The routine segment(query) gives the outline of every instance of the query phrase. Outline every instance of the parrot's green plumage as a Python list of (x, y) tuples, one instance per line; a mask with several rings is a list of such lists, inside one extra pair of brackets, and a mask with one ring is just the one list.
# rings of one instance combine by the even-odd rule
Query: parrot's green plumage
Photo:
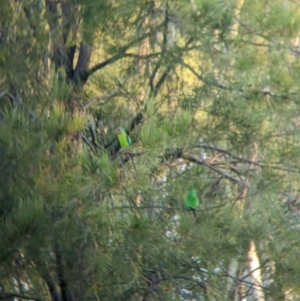
[(132, 144), (132, 142), (130, 138), (127, 134), (124, 128), (120, 127), (118, 127), (117, 130), (117, 137), (121, 148), (123, 148), (127, 147)]
[(185, 206), (189, 209), (193, 211), (194, 216), (196, 216), (195, 210), (199, 205), (199, 200), (197, 196), (196, 190), (192, 189), (194, 190), (190, 190), (185, 200)]

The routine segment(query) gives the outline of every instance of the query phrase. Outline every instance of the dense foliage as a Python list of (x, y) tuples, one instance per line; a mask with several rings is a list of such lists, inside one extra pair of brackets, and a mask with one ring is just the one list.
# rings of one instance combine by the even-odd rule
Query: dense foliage
[[(125, 0), (0, 0), (0, 299), (45, 301), (118, 300), (299, 300), (299, 267), (296, 263), (300, 255), (299, 234), (299, 92), (300, 80), (298, 35), (300, 28), (300, 14), (297, 1), (268, 0)], [(195, 216), (183, 205), (188, 192), (195, 189), (201, 202)], [(132, 145), (124, 149), (118, 143), (116, 132), (118, 126), (124, 127), (132, 140)]]

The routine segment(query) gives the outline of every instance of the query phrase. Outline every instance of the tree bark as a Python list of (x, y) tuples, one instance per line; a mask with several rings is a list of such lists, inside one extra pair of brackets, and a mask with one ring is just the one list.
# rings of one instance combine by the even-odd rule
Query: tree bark
[[(265, 300), (263, 289), (262, 276), (260, 260), (257, 253), (255, 242), (251, 240), (248, 247), (247, 258), (248, 262), (247, 262), (250, 275), (249, 277), (252, 285), (251, 292), (251, 296), (252, 294), (254, 300), (261, 301)], [(249, 191), (249, 178), (246, 181), (248, 185), (243, 188), (241, 196), (241, 200), (243, 203), (244, 210), (247, 211), (251, 210), (251, 203), (249, 198), (246, 197)], [(256, 162), (258, 155), (258, 144), (254, 142), (254, 147), (252, 155), (250, 159), (251, 162)], [(249, 164), (249, 172), (254, 168), (253, 164)]]

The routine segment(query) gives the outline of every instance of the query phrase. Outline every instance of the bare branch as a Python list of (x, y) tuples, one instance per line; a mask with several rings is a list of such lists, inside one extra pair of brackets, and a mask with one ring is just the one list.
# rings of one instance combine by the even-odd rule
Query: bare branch
[(12, 106), (14, 106), (16, 102), (13, 96), (5, 91), (0, 91), (0, 98), (4, 96), (7, 96), (8, 97), (10, 101)]
[(99, 101), (106, 99), (112, 98), (117, 95), (119, 94), (116, 92), (111, 92), (113, 93), (109, 93), (102, 95), (98, 96), (91, 100), (82, 107), (85, 109), (86, 109)]
[(234, 183), (242, 187), (248, 187), (244, 182), (236, 179), (224, 172), (211, 165), (205, 161), (201, 159), (192, 157), (190, 156), (182, 156), (182, 158), (194, 163), (196, 163), (207, 167), (219, 174), (223, 176), (224, 178), (229, 180)]
[(207, 289), (207, 288), (206, 284), (202, 281), (196, 279), (181, 275), (172, 275), (170, 274), (166, 271), (160, 268), (159, 267), (159, 271), (165, 276), (163, 278), (159, 279), (158, 279), (157, 283), (163, 281), (168, 281), (176, 279), (180, 279), (185, 280), (196, 283), (198, 285), (205, 290)]
[[(224, 271), (224, 275), (220, 275), (220, 276), (224, 276), (229, 277), (236, 281), (240, 283), (245, 283), (243, 284), (250, 285), (256, 287), (257, 287), (262, 290), (266, 289), (267, 288), (259, 284), (257, 284), (251, 281), (247, 280), (246, 280), (249, 276), (250, 275), (255, 271), (253, 270), (251, 271), (246, 275), (241, 278), (234, 276), (229, 274), (226, 270), (222, 269)], [(261, 268), (260, 266), (259, 268)]]
[(154, 89), (154, 96), (156, 96), (158, 91), (166, 79), (169, 74), (171, 70), (171, 66), (168, 66), (164, 72), (156, 85)]
[[(151, 90), (152, 91), (154, 95), (156, 95), (158, 90), (162, 84), (166, 76), (162, 76), (160, 80), (161, 82), (160, 84), (155, 87), (154, 82), (155, 77), (158, 71), (161, 66), (163, 61), (163, 57), (165, 54), (167, 50), (167, 43), (168, 23), (168, 17), (167, 19), (168, 11), (168, 2), (165, 11), (165, 19), (163, 23), (163, 36), (162, 51), (162, 55), (163, 55), (157, 63), (150, 76), (149, 83)], [(169, 68), (170, 67), (166, 68), (169, 69)]]
[(239, 185), (239, 186), (243, 187), (247, 186), (244, 182), (237, 179), (224, 172), (202, 159), (186, 155), (183, 154), (183, 150), (181, 149), (176, 149), (171, 152), (167, 152), (162, 158), (162, 160), (174, 159), (178, 159), (180, 158), (188, 161), (194, 163), (205, 166), (219, 174), (226, 179), (229, 180), (234, 183)]
[(94, 149), (86, 137), (82, 134), (81, 135), (81, 136), (83, 140), (87, 145), (93, 153), (93, 154), (97, 154), (96, 153)]
[(250, 160), (245, 158), (239, 157), (231, 153), (230, 151), (216, 147), (208, 145), (200, 144), (198, 144), (193, 147), (197, 148), (201, 148), (205, 149), (214, 150), (218, 152), (222, 153), (231, 157), (239, 162), (247, 163), (253, 165), (263, 168), (265, 167), (274, 169), (279, 170), (291, 172), (295, 173), (299, 173), (299, 170), (292, 168), (285, 168), (281, 166), (269, 164), (264, 164)]
[(98, 144), (96, 137), (96, 134), (94, 126), (93, 127), (90, 123), (88, 126), (88, 128), (91, 134), (92, 140), (93, 145), (97, 148), (104, 150), (104, 148)]
[(86, 82), (89, 77), (90, 76), (97, 71), (105, 67), (110, 64), (115, 62), (123, 58), (131, 56), (131, 55), (126, 54), (125, 51), (131, 47), (128, 47), (128, 48), (120, 52), (106, 60), (102, 62), (97, 64), (88, 70), (84, 71), (83, 71), (79, 74), (81, 82)]
[(149, 81), (150, 88), (153, 93), (154, 93), (155, 89), (154, 84), (154, 79), (161, 65), (162, 59), (162, 57), (157, 63), (150, 76)]
[(132, 47), (137, 43), (154, 34), (155, 33), (148, 33), (132, 41), (128, 44), (120, 49), (119, 52), (108, 59), (100, 63), (99, 63), (92, 67), (90, 69), (80, 73), (80, 78), (82, 82), (85, 82), (92, 74), (101, 69), (112, 63), (113, 63), (123, 58), (127, 57), (131, 57), (134, 55), (130, 54), (127, 54), (126, 51)]
[[(174, 279), (180, 279), (196, 283), (198, 285), (205, 290), (207, 289), (207, 288), (206, 284), (202, 281), (200, 281), (196, 279), (190, 278), (185, 276), (177, 275), (172, 275), (171, 277)], [(170, 279), (165, 279), (168, 280)]]
[[(161, 62), (159, 62), (157, 66), (155, 67), (157, 67), (151, 76), (150, 81), (150, 86), (152, 91), (155, 97), (162, 84), (164, 83), (172, 68), (171, 64), (169, 64), (158, 81), (155, 87), (154, 86), (153, 81), (155, 76), (157, 72)], [(180, 54), (179, 52), (178, 58), (181, 58), (187, 47), (192, 43), (193, 39), (189, 39), (184, 47), (180, 49)], [(165, 53), (166, 51), (166, 46), (167, 45), (163, 46), (162, 53)], [(168, 37), (164, 37), (165, 40)], [(165, 43), (167, 42), (166, 40)]]

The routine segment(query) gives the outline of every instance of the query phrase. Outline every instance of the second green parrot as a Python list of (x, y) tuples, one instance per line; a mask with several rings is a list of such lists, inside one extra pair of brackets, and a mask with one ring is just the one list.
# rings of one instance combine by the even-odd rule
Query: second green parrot
[(118, 142), (119, 142), (121, 148), (124, 148), (130, 146), (132, 143), (131, 139), (126, 132), (124, 128), (120, 127), (118, 127), (116, 131), (117, 133)]
[(197, 196), (196, 190), (192, 189), (194, 190), (190, 190), (185, 200), (185, 205), (187, 209), (191, 210), (194, 216), (195, 217), (196, 217), (196, 213), (195, 210), (199, 205), (199, 200)]

